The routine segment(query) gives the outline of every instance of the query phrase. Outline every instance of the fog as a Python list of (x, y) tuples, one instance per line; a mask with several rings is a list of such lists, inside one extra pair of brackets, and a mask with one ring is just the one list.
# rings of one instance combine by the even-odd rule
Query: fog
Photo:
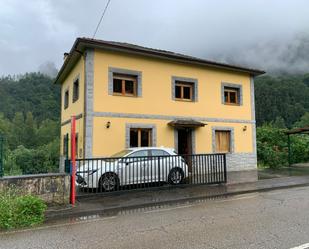
[[(199, 0), (112, 0), (96, 36), (97, 39), (112, 40), (132, 43), (144, 46), (168, 50), (208, 59), (262, 69), (272, 73), (300, 73), (309, 72), (309, 1), (303, 0)], [(92, 37), (107, 0), (64, 0), (60, 1), (46, 0), (0, 0), (0, 75), (15, 74), (39, 70), (47, 74), (53, 75), (62, 65), (64, 52), (69, 51), (76, 37)]]

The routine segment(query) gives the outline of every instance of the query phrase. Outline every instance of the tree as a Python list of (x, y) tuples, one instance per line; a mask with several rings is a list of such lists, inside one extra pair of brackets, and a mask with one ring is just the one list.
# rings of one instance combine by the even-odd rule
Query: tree
[(309, 112), (306, 112), (301, 118), (299, 121), (294, 124), (294, 127), (299, 128), (306, 127), (308, 126), (309, 128)]
[(22, 144), (27, 148), (34, 148), (36, 145), (36, 125), (31, 112), (27, 112), (26, 116), (25, 123), (23, 131), (23, 135)]
[(43, 121), (42, 122), (39, 126), (38, 130), (37, 131), (37, 145), (40, 146), (48, 144), (49, 142), (54, 140), (54, 139), (59, 137), (60, 131), (60, 126), (59, 122), (47, 119)]
[(277, 128), (284, 129), (286, 128), (285, 122), (283, 118), (281, 117), (276, 117), (276, 118), (272, 123), (273, 126)]
[(284, 120), (285, 126), (291, 128), (295, 122), (299, 120), (303, 116), (305, 112), (309, 112), (309, 86), (307, 82), (309, 76), (296, 75), (287, 75), (283, 76), (265, 76), (257, 77), (255, 83), (256, 112), (256, 118), (258, 126), (275, 121), (276, 117), (280, 117)]
[(4, 115), (6, 117), (12, 120), (16, 112), (21, 112), (24, 116), (28, 112), (32, 113), (35, 120), (40, 122), (46, 119), (59, 120), (60, 114), (60, 86), (53, 84), (53, 79), (40, 73), (29, 73), (15, 77), (8, 76), (0, 78), (0, 110)]
[(17, 146), (21, 145), (23, 141), (23, 133), (24, 121), (24, 117), (22, 113), (21, 112), (17, 112), (14, 117), (12, 123), (11, 129), (9, 137), (9, 143), (11, 148), (17, 148)]

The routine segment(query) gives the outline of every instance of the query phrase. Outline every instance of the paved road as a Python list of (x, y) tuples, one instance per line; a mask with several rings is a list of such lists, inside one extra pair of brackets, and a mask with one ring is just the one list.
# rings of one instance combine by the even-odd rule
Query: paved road
[(30, 230), (7, 233), (0, 235), (0, 248), (10, 249), (17, 248), (25, 249), (48, 248), (68, 248), (72, 249), (105, 248), (111, 249), (116, 248), (166, 248), (170, 249), (177, 248), (191, 248), (196, 249), (203, 248), (273, 248), (287, 249), (296, 247), (309, 249), (309, 245), (301, 247), (298, 246), (309, 243), (309, 187), (304, 187), (261, 193), (244, 195), (192, 203), (185, 203), (179, 206), (170, 206), (141, 210), (134, 210), (108, 217), (101, 217), (77, 222), (59, 223)]

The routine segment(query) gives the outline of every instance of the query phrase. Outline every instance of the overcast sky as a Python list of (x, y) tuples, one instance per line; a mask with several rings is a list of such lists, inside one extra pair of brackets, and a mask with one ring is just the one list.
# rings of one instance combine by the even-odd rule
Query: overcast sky
[[(154, 0), (111, 0), (110, 4), (96, 37), (100, 39), (128, 42), (154, 48), (170, 50), (203, 58), (246, 65), (272, 71), (279, 70), (289, 70), (297, 72), (309, 71), (309, 0)], [(0, 0), (0, 75), (15, 74), (46, 69), (54, 64), (58, 70), (62, 64), (63, 53), (69, 51), (76, 37), (92, 37), (93, 33), (107, 1), (106, 0)]]

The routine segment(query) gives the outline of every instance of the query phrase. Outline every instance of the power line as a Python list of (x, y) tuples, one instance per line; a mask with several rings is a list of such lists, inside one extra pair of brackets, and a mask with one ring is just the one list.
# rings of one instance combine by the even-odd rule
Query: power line
[(98, 30), (104, 16), (111, 0), (108, 0), (108, 1), (102, 14), (98, 24), (93, 35), (92, 39), (94, 39), (95, 36)]

